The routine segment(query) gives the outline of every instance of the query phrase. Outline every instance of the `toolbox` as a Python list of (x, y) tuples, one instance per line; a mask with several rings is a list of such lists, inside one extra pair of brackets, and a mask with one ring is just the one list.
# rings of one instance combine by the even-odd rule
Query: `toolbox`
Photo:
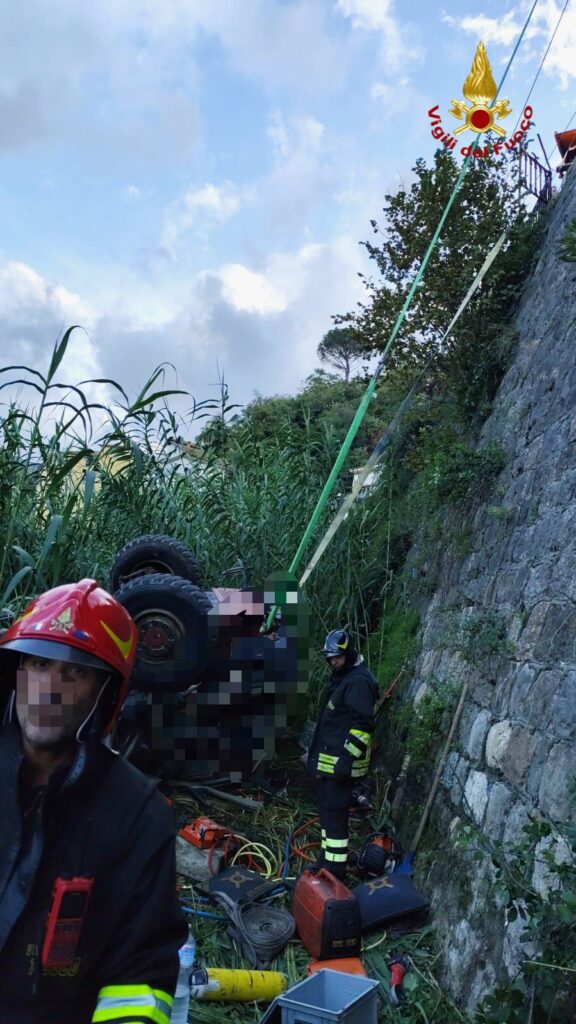
[(281, 1012), (281, 1024), (368, 1024), (377, 1024), (378, 981), (369, 978), (323, 969), (293, 987), (276, 999)]

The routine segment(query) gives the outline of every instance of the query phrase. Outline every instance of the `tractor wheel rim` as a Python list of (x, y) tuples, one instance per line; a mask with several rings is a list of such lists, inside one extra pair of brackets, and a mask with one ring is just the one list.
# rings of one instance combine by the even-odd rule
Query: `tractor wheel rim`
[(180, 619), (175, 615), (164, 609), (149, 609), (133, 618), (139, 632), (138, 647), (138, 653), (140, 660), (151, 663), (163, 662), (171, 658), (174, 654), (177, 641), (184, 636), (185, 632)]

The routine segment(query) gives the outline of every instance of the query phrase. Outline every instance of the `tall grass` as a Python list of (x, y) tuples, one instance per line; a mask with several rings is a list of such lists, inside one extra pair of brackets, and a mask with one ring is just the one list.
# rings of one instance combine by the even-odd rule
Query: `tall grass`
[[(20, 399), (12, 399), (0, 424), (0, 522), (4, 543), (0, 556), (0, 610), (5, 624), (41, 589), (90, 575), (106, 586), (109, 567), (119, 547), (140, 534), (157, 531), (178, 537), (196, 551), (209, 585), (260, 586), (270, 573), (288, 568), (336, 455), (340, 439), (328, 429), (320, 438), (308, 428), (306, 436), (280, 424), (275, 439), (256, 443), (247, 431), (237, 430), (226, 454), (181, 443), (201, 417), (221, 418), (228, 397), (223, 393), (221, 405), (211, 400), (196, 403), (186, 415), (174, 413), (169, 400), (184, 393), (164, 386), (165, 367), (157, 368), (132, 402), (119, 382), (97, 380), (68, 385), (58, 376), (75, 328), (70, 328), (56, 346), (46, 372), (14, 365), (0, 370), (0, 392), (11, 394), (19, 387)], [(387, 499), (384, 486), (370, 502), (362, 503), (348, 518), (306, 587), (314, 622), (315, 644), (329, 628), (346, 623), (365, 636), (371, 628), (371, 609), (385, 588)], [(106, 385), (114, 399), (108, 404), (88, 399), (95, 385)], [(309, 554), (340, 502), (337, 495), (328, 505)], [(36, 401), (23, 401), (31, 393)]]
[[(137, 533), (153, 529), (181, 530), (184, 526), (173, 486), (182, 457), (174, 440), (184, 424), (168, 406), (168, 397), (182, 393), (162, 386), (166, 368), (157, 367), (133, 402), (123, 388), (114, 381), (93, 380), (74, 385), (62, 382), (57, 376), (75, 328), (70, 328), (56, 346), (46, 373), (24, 366), (0, 368), (0, 392), (12, 396), (0, 423), (0, 526), (4, 540), (0, 558), (0, 607), (5, 620), (13, 616), (30, 597), (44, 588), (90, 574), (104, 582), (115, 550)], [(117, 398), (108, 405), (88, 399), (89, 391), (104, 383)], [(188, 419), (206, 413), (210, 402), (195, 407)]]

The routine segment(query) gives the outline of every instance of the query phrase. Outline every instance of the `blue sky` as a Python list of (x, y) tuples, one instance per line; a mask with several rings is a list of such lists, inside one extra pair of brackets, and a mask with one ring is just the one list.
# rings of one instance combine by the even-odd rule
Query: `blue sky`
[[(451, 98), (459, 97), (479, 39), (484, 41), (498, 81), (531, 4), (487, 1), (478, 6), (451, 0), (441, 5), (405, 0), (161, 0), (100, 0), (96, 5), (69, 0), (29, 0), (19, 7), (1, 0), (0, 65), (0, 194), (3, 227), (0, 244), (0, 350), (3, 365), (20, 360), (42, 367), (61, 328), (81, 322), (62, 374), (71, 382), (91, 376), (113, 377), (134, 394), (159, 362), (169, 360), (177, 369), (168, 379), (200, 399), (213, 396), (220, 369), (236, 402), (247, 402), (255, 394), (292, 393), (318, 364), (315, 351), (334, 314), (351, 309), (364, 293), (357, 273), (367, 268), (359, 241), (370, 236), (369, 218), (378, 218), (385, 193), (408, 181), (416, 157), (432, 158), (435, 149), (426, 110), (438, 102), (446, 123)], [(555, 130), (563, 130), (576, 109), (576, 0), (571, 1), (532, 97), (536, 125), (550, 154)], [(517, 117), (564, 3), (539, 0), (529, 32), (503, 92)]]

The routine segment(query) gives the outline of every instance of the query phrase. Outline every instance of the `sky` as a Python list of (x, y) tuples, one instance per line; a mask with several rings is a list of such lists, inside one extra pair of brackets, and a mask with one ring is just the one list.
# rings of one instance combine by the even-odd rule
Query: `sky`
[[(360, 274), (373, 272), (360, 242), (371, 237), (370, 219), (378, 220), (386, 194), (410, 183), (415, 159), (432, 160), (436, 146), (426, 112), (437, 103), (447, 125), (451, 99), (460, 98), (478, 41), (484, 40), (496, 80), (501, 76), (532, 2), (448, 0), (438, 5), (420, 0), (98, 0), (29, 0), (19, 5), (0, 0), (0, 366), (19, 363), (45, 371), (54, 342), (69, 325), (78, 324), (59, 376), (71, 384), (89, 378), (113, 378), (134, 397), (158, 364), (168, 363), (166, 382), (200, 401), (218, 395), (218, 380), (224, 377), (233, 402), (245, 404), (258, 395), (294, 394), (319, 363), (315, 350), (337, 314), (349, 312), (366, 295)], [(533, 120), (555, 167), (554, 130), (564, 130), (576, 109), (576, 0), (571, 0), (532, 96)], [(539, 0), (527, 35), (503, 90), (517, 118), (565, 2)], [(186, 396), (175, 401), (183, 409), (191, 405)]]

